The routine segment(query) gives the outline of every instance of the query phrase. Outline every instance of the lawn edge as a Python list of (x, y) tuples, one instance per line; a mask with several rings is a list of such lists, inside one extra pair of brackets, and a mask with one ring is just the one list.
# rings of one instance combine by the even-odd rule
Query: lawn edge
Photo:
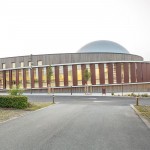
[(133, 104), (130, 104), (131, 107), (139, 117), (150, 130), (150, 122), (142, 116), (140, 112), (135, 108)]

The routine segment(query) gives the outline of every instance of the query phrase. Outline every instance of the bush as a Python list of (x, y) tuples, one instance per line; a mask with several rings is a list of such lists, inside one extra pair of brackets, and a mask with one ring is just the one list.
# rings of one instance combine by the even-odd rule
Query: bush
[(8, 93), (11, 95), (17, 96), (18, 95), (22, 95), (24, 90), (20, 88), (19, 84), (18, 86), (14, 87), (11, 88)]
[(28, 106), (28, 98), (25, 96), (0, 96), (0, 107), (11, 108), (16, 108), (21, 109), (29, 107)]
[(143, 97), (148, 97), (150, 96), (146, 93), (141, 95)]

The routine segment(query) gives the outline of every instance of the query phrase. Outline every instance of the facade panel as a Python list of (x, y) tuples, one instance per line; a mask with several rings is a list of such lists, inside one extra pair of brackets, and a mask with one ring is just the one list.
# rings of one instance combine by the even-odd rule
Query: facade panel
[(64, 72), (64, 86), (68, 86), (68, 66), (63, 66)]
[(116, 71), (117, 83), (120, 84), (121, 82), (121, 63), (116, 63)]
[(129, 64), (128, 63), (124, 63), (124, 83), (129, 83), (129, 66), (128, 68)]
[(113, 65), (114, 64), (110, 63), (108, 65), (108, 76), (109, 84), (113, 84)]
[(77, 86), (77, 65), (72, 65), (72, 69), (73, 79), (73, 86)]
[(90, 68), (91, 76), (91, 84), (94, 85), (96, 84), (96, 80), (95, 71), (95, 64), (90, 64)]
[(104, 71), (104, 64), (100, 63), (102, 64), (99, 64), (99, 69), (100, 67), (99, 71), (100, 69), (100, 84), (105, 84), (105, 80)]

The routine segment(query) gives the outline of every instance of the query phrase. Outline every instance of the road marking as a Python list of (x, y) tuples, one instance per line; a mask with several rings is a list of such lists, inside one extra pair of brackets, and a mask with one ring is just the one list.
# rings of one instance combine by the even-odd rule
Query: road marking
[(109, 101), (92, 101), (95, 102), (111, 102)]

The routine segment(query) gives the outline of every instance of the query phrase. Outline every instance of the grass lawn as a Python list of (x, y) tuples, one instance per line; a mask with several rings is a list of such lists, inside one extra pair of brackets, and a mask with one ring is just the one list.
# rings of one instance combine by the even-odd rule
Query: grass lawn
[(21, 109), (7, 108), (0, 108), (0, 122), (2, 122), (12, 118), (20, 116), (28, 112), (28, 111), (32, 111), (37, 110), (41, 108), (43, 108), (53, 104), (52, 102), (33, 102), (35, 103), (30, 103), (29, 107), (25, 109)]
[(141, 114), (142, 115), (148, 119), (150, 122), (150, 106), (144, 106), (140, 105), (138, 106), (134, 106)]

